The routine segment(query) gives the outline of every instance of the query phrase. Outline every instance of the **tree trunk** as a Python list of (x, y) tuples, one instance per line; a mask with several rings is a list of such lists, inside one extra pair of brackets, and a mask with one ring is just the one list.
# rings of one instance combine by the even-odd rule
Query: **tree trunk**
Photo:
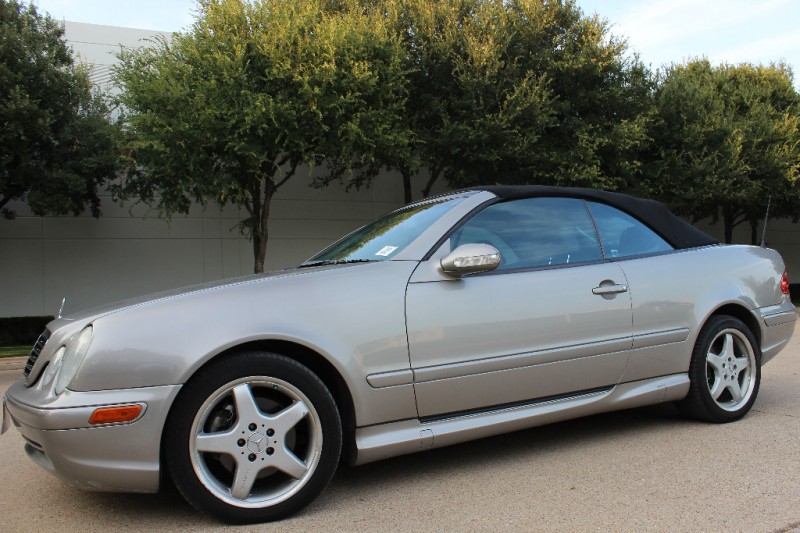
[(271, 179), (266, 179), (263, 195), (263, 201), (260, 206), (260, 215), (256, 221), (256, 230), (253, 237), (255, 262), (254, 265), (254, 273), (258, 274), (264, 272), (265, 261), (269, 231), (268, 226), (268, 221), (270, 210), (270, 204), (276, 188)]
[(438, 179), (441, 173), (440, 171), (431, 171), (430, 177), (423, 190), (422, 189), (422, 194), (423, 198), (427, 198), (430, 194), (432, 187)]
[(757, 233), (758, 225), (758, 218), (755, 216), (750, 216), (749, 219), (751, 234), (751, 245), (758, 245), (758, 231)]
[(724, 234), (725, 244), (732, 244), (732, 234), (734, 226), (734, 214), (732, 208), (728, 207), (724, 207), (723, 210)]
[[(268, 161), (275, 161), (262, 169), (266, 177), (261, 179), (251, 193), (253, 205), (253, 209), (249, 211), (253, 221), (253, 230), (252, 234), (254, 257), (254, 274), (264, 273), (269, 232), (268, 222), (271, 209), (271, 201), (276, 191), (290, 179), (294, 176), (300, 161), (291, 161), (288, 155), (281, 158), (273, 158)], [(283, 173), (279, 180), (275, 181), (281, 172)], [(288, 163), (289, 167), (285, 168)]]
[(0, 209), (2, 209), (10, 200), (10, 198), (8, 197), (2, 197), (4, 198), (0, 199)]
[(401, 170), (403, 180), (404, 190), (404, 198), (406, 204), (411, 203), (412, 199), (411, 170), (407, 167), (403, 167)]

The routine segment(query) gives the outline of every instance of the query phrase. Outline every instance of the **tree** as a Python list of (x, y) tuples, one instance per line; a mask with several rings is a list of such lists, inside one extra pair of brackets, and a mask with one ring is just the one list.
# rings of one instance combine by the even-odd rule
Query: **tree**
[(400, 57), (381, 17), (363, 13), (354, 2), (331, 3), (320, 0), (200, 0), (195, 23), (187, 34), (173, 34), (172, 41), (158, 40), (154, 47), (123, 51), (114, 75), (122, 90), (119, 100), (126, 110), (123, 119), (126, 127), (127, 169), (123, 182), (114, 189), (121, 198), (137, 198), (157, 206), (167, 215), (188, 210), (192, 202), (242, 205), (249, 215), (239, 226), (253, 241), (255, 273), (263, 271), (267, 251), (269, 207), (275, 194), (303, 165), (320, 165), (327, 160), (337, 161), (330, 171), (340, 173), (348, 171), (355, 144), (366, 146), (374, 140), (396, 136), (388, 118), (397, 115), (395, 108), (405, 99)]
[(791, 71), (783, 65), (755, 66), (749, 64), (712, 66), (707, 60), (701, 59), (669, 67), (660, 79), (655, 98), (657, 118), (652, 124), (653, 154), (645, 182), (651, 192), (668, 203), (679, 213), (697, 219), (723, 220), (725, 242), (732, 243), (733, 229), (741, 223), (749, 222), (751, 244), (758, 242), (757, 227), (771, 197), (771, 216), (800, 217), (800, 189), (796, 183), (800, 166), (800, 98), (792, 84)]
[(427, 196), (433, 183), (443, 175), (453, 187), (502, 182), (587, 185), (616, 190), (634, 181), (640, 171), (639, 150), (646, 139), (650, 88), (649, 74), (636, 58), (625, 58), (626, 43), (610, 35), (607, 23), (594, 17), (585, 17), (574, 2), (462, 0), (406, 0), (399, 2), (367, 2), (368, 6), (382, 10), (404, 42), (409, 94), (400, 122), (407, 133), (408, 144), (402, 147), (373, 145), (368, 171), (354, 173), (349, 183), (358, 187), (370, 182), (379, 166), (398, 170), (403, 177), (407, 201), (411, 200), (410, 179), (419, 169), (426, 169), (431, 177), (422, 192)]
[(535, 145), (521, 154), (514, 164), (508, 165), (505, 180), (557, 185), (571, 185), (613, 190), (628, 188), (637, 182), (641, 170), (640, 151), (646, 143), (652, 83), (648, 71), (635, 55), (628, 55), (627, 42), (611, 34), (607, 22), (595, 16), (585, 16), (573, 1), (513, 0), (508, 3), (511, 40), (506, 63), (518, 65), (519, 73), (530, 73), (546, 80), (552, 103), (550, 110), (552, 121), (541, 133)]
[(34, 5), (25, 5), (13, 0), (0, 0), (0, 126), (0, 210), (5, 217), (13, 218), (15, 213), (6, 206), (11, 200), (25, 200), (36, 215), (82, 213), (88, 203), (93, 215), (100, 216), (100, 205), (97, 190), (105, 181), (114, 177), (117, 159), (115, 142), (116, 128), (108, 119), (109, 110), (101, 95), (94, 93), (86, 71), (74, 62), (70, 49), (63, 40), (63, 29), (48, 16), (39, 14)]
[(410, 102), (422, 102), (408, 114), (417, 119), (411, 126), (419, 142), (417, 149), (422, 164), (431, 176), (422, 192), (427, 197), (435, 180), (444, 177), (455, 187), (503, 181), (506, 169), (519, 168), (519, 162), (530, 154), (545, 132), (555, 121), (553, 107), (556, 98), (544, 73), (527, 69), (513, 51), (514, 31), (508, 5), (500, 2), (460, 2), (441, 3), (438, 12), (424, 2), (415, 2), (416, 20), (410, 27), (415, 28), (417, 42), (408, 44), (410, 49), (419, 50), (417, 60), (419, 68), (411, 70)]

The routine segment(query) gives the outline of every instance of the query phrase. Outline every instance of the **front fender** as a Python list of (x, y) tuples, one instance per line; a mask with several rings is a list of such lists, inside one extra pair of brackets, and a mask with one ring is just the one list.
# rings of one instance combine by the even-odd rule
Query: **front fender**
[(252, 341), (285, 340), (305, 346), (326, 358), (340, 373), (354, 398), (357, 424), (362, 425), (417, 415), (411, 383), (374, 389), (365, 380), (369, 374), (410, 370), (405, 329), (404, 297), (407, 281), (416, 266), (415, 262), (388, 261), (322, 270), (304, 275), (265, 279), (261, 282), (222, 287), (130, 308), (94, 320), (95, 334), (88, 355), (69, 388), (81, 391), (183, 384), (205, 363), (227, 350)]

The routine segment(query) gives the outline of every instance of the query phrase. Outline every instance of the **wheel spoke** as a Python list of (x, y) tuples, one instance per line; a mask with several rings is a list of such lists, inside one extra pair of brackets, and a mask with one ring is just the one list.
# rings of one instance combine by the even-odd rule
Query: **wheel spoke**
[(737, 368), (737, 374), (746, 369), (749, 368), (750, 364), (749, 357), (745, 356), (743, 357), (738, 357), (734, 358), (734, 363)]
[(711, 387), (710, 392), (711, 395), (714, 400), (718, 400), (722, 394), (726, 387), (724, 380), (717, 376), (715, 379), (714, 385)]
[(246, 460), (237, 461), (236, 470), (232, 486), (230, 490), (233, 497), (242, 500), (246, 499), (249, 496), (253, 486), (261, 467), (249, 462)]
[(734, 401), (737, 402), (741, 400), (743, 396), (743, 392), (737, 380), (731, 380), (727, 385), (731, 393), (731, 395)]
[(234, 403), (236, 408), (237, 417), (240, 424), (262, 419), (264, 415), (260, 411), (256, 403), (249, 385), (245, 383), (233, 388)]
[(228, 431), (216, 433), (205, 433), (197, 435), (196, 440), (196, 447), (198, 451), (209, 453), (220, 453), (234, 455), (237, 449), (235, 445), (235, 440), (233, 436), (234, 431)]
[(722, 359), (726, 359), (735, 356), (735, 351), (733, 335), (729, 333), (727, 333), (724, 338), (724, 342), (722, 352), (719, 354)]
[(719, 378), (722, 375), (723, 371), (724, 358), (722, 356), (715, 354), (709, 351), (707, 355), (707, 360), (708, 364), (712, 367), (714, 371), (715, 377)]
[(300, 479), (307, 471), (307, 466), (288, 449), (283, 446), (280, 451), (273, 455), (271, 465), (295, 479)]
[(283, 433), (286, 433), (305, 417), (309, 412), (307, 406), (302, 402), (296, 401), (273, 417), (271, 423), (280, 428)]

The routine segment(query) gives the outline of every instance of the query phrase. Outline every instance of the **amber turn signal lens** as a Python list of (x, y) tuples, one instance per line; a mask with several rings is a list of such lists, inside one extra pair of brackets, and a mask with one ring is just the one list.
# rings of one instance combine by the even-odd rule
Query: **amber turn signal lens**
[(98, 424), (107, 424), (114, 423), (129, 422), (137, 418), (140, 414), (142, 410), (142, 405), (127, 405), (125, 406), (120, 406), (99, 408), (94, 411), (89, 419), (89, 423), (93, 425)]

